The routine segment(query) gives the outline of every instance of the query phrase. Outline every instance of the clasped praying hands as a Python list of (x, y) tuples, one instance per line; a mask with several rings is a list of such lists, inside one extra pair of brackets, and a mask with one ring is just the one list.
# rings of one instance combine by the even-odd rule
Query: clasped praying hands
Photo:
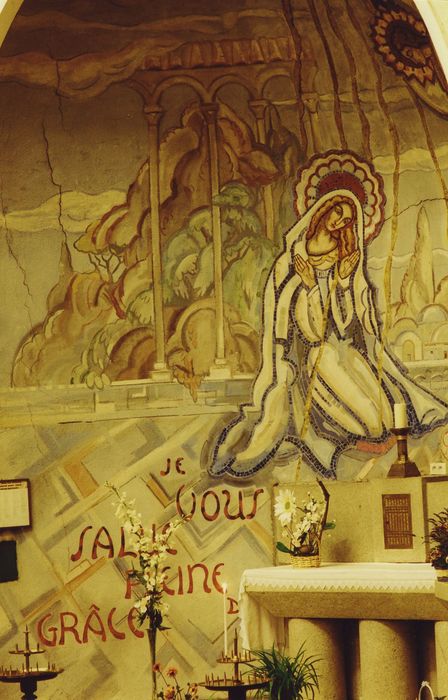
[(316, 284), (316, 280), (314, 268), (311, 265), (308, 260), (304, 260), (301, 256), (297, 254), (293, 258), (294, 267), (295, 271), (301, 278), (304, 285), (309, 289), (313, 288)]
[(359, 249), (356, 249), (354, 252), (347, 256), (342, 259), (339, 264), (339, 276), (344, 279), (348, 277), (352, 273), (356, 266), (359, 260), (360, 256)]

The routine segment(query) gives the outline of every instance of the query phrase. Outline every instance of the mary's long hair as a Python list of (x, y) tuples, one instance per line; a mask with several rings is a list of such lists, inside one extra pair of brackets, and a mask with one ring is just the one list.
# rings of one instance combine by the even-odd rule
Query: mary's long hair
[(318, 226), (322, 219), (338, 204), (347, 204), (350, 208), (352, 215), (350, 222), (343, 228), (339, 229), (339, 235), (337, 238), (339, 261), (352, 253), (357, 249), (357, 241), (355, 231), (355, 212), (353, 206), (353, 202), (348, 198), (341, 195), (336, 195), (323, 203), (321, 207), (315, 213), (312, 218), (308, 229), (306, 233), (306, 239), (309, 240), (315, 235)]

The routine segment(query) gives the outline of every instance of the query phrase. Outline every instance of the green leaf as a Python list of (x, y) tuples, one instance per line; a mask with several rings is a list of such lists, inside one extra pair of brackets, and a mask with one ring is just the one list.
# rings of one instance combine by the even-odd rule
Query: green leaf
[(279, 551), (292, 554), (292, 550), (288, 548), (285, 544), (279, 541), (276, 542), (276, 547)]
[[(318, 675), (315, 664), (321, 660), (313, 656), (306, 656), (303, 644), (294, 658), (288, 656), (273, 646), (270, 650), (256, 650), (252, 652), (257, 662), (248, 664), (251, 668), (251, 672), (255, 672), (259, 675), (270, 677), (269, 696), (271, 700), (298, 700), (306, 698), (314, 698), (315, 692), (318, 688)], [(255, 697), (262, 697), (261, 693)]]
[(325, 523), (323, 530), (331, 529), (335, 529), (336, 525), (337, 524), (333, 521), (331, 522)]

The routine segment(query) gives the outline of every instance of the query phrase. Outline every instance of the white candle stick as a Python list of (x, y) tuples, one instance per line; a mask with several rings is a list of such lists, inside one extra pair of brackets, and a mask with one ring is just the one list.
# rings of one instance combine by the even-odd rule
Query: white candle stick
[(227, 584), (223, 583), (222, 587), (223, 591), (223, 614), (224, 636), (224, 650), (223, 648), (224, 658), (228, 657), (227, 656), (228, 645), (227, 628)]
[(406, 403), (394, 403), (394, 427), (398, 429), (402, 428), (406, 428), (408, 425), (407, 418)]

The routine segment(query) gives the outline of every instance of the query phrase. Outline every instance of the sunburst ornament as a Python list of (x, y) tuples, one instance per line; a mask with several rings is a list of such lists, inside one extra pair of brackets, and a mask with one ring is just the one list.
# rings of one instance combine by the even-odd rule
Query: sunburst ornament
[(298, 178), (296, 186), (296, 210), (299, 217), (313, 205), (316, 201), (329, 192), (343, 189), (351, 191), (360, 201), (364, 216), (364, 239), (368, 244), (380, 231), (384, 221), (385, 196), (383, 179), (380, 174), (376, 172), (372, 165), (351, 151), (343, 151), (331, 150), (321, 155), (315, 155), (298, 173)]
[(387, 65), (391, 66), (397, 74), (402, 74), (408, 78), (415, 78), (422, 86), (427, 81), (434, 83), (436, 79), (433, 61), (434, 57), (432, 46), (424, 23), (412, 14), (400, 9), (387, 10), (383, 9), (377, 13), (372, 29), (372, 35), (378, 51)]

